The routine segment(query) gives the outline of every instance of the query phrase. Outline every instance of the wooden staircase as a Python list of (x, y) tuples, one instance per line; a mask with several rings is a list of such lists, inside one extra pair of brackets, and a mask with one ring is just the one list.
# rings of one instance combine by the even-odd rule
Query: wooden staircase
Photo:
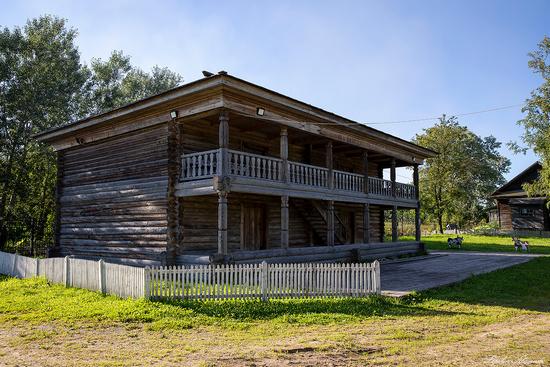
[[(326, 237), (327, 231), (327, 210), (321, 204), (314, 200), (298, 199), (292, 199), (290, 202), (291, 210), (294, 210), (305, 223), (310, 234), (310, 245), (326, 245), (327, 243)], [(347, 234), (347, 230), (340, 217), (335, 212), (335, 242), (341, 244), (346, 243)]]

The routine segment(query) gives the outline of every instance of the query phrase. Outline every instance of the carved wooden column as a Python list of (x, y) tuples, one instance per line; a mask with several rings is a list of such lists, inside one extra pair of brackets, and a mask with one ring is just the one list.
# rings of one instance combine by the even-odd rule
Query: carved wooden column
[(228, 251), (227, 240), (228, 204), (227, 200), (228, 192), (228, 173), (229, 169), (228, 154), (227, 150), (229, 145), (229, 125), (228, 127), (229, 117), (227, 111), (222, 111), (219, 116), (219, 151), (218, 174), (219, 175), (217, 184), (218, 196), (218, 255), (227, 255)]
[(370, 204), (366, 202), (363, 206), (363, 242), (365, 243), (369, 243), (370, 241)]
[(289, 198), (286, 194), (281, 197), (281, 230), (280, 234), (281, 238), (281, 248), (288, 248), (289, 244)]
[[(397, 210), (397, 205), (394, 204), (392, 208), (392, 242), (397, 242), (398, 238), (398, 230), (397, 225), (398, 227)], [(391, 162), (390, 175), (392, 194), (393, 198), (396, 199), (396, 162), (393, 158)]]
[(398, 228), (397, 209), (397, 205), (393, 205), (392, 210), (392, 242), (397, 242), (398, 240)]
[[(334, 201), (330, 200), (327, 203), (326, 221), (327, 223), (327, 245), (332, 246), (334, 245), (335, 232), (334, 211)], [(327, 184), (328, 182), (328, 188), (332, 190), (334, 189), (333, 159), (333, 144), (330, 140), (326, 145), (326, 164), (328, 171)]]
[[(370, 204), (366, 202), (363, 206), (363, 243), (370, 243)], [(368, 152), (365, 150), (362, 155), (363, 161), (363, 167), (364, 193), (368, 195), (369, 191), (368, 172), (369, 167), (368, 156)]]
[(333, 164), (333, 146), (332, 141), (329, 141), (326, 145), (326, 166), (328, 170), (328, 175), (327, 180), (329, 189), (334, 189), (334, 185)]
[(390, 173), (391, 187), (392, 191), (392, 195), (395, 199), (396, 195), (396, 160), (394, 159), (393, 158), (391, 162)]
[(228, 212), (227, 191), (220, 191), (218, 194), (218, 255), (227, 255), (228, 251), (227, 241), (228, 237), (227, 234)]
[(326, 215), (327, 225), (327, 245), (332, 246), (334, 246), (335, 232), (334, 210), (334, 201), (330, 200), (328, 201), (327, 202), (327, 211)]
[(363, 176), (364, 184), (363, 182), (364, 189), (364, 193), (367, 194), (369, 193), (369, 189), (368, 184), (369, 186), (368, 177), (368, 171), (369, 167), (368, 156), (368, 152), (364, 151), (362, 155), (363, 161)]
[(280, 157), (282, 161), (281, 174), (281, 178), (283, 182), (287, 183), (289, 174), (288, 169), (289, 169), (288, 164), (288, 132), (287, 127), (281, 127), (280, 132)]
[(415, 240), (420, 242), (421, 238), (421, 232), (420, 211), (420, 207), (419, 184), (419, 168), (418, 164), (415, 164), (413, 170), (413, 181), (415, 189), (415, 196), (417, 201), (415, 209)]
[(177, 184), (179, 180), (181, 163), (180, 148), (180, 126), (174, 119), (168, 123), (168, 144), (167, 151), (168, 161), (167, 165), (168, 175), (167, 206), (167, 244), (166, 259), (167, 265), (173, 265), (176, 263), (177, 251), (179, 244), (179, 200), (175, 193)]
[[(281, 248), (288, 248), (289, 244), (289, 199), (288, 195), (281, 195), (281, 230), (280, 234), (281, 240)], [(281, 127), (280, 134), (280, 157), (282, 161), (281, 174), (281, 178), (284, 183), (288, 183), (289, 178), (288, 165), (288, 131), (286, 127)]]
[(229, 168), (228, 161), (228, 154), (227, 150), (229, 146), (229, 127), (228, 123), (229, 121), (229, 116), (227, 111), (221, 111), (219, 117), (219, 148), (220, 152), (218, 166), (218, 175), (222, 178), (227, 177)]

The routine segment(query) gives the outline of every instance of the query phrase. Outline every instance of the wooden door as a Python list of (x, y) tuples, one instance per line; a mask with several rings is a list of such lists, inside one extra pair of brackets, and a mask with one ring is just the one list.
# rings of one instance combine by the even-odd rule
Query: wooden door
[(355, 213), (351, 210), (347, 210), (338, 210), (336, 214), (339, 220), (335, 221), (335, 228), (338, 233), (338, 236), (344, 244), (348, 244), (355, 243), (355, 220), (356, 222)]
[(255, 250), (266, 249), (267, 237), (267, 219), (265, 206), (261, 204), (241, 204), (241, 249), (246, 250)]

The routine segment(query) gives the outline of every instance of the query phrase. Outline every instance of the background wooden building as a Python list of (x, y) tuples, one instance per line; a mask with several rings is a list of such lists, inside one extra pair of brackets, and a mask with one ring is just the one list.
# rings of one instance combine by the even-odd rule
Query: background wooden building
[(549, 214), (546, 197), (529, 197), (523, 188), (523, 184), (531, 183), (537, 179), (542, 165), (538, 162), (536, 162), (498, 189), (491, 196), (497, 202), (496, 219), (501, 229), (507, 231), (516, 231), (529, 230), (546, 231), (550, 230), (550, 223)]
[[(221, 72), (216, 75), (196, 81), (118, 109), (39, 134), (37, 138), (52, 145), (58, 153), (58, 215), (54, 253), (138, 264), (279, 261), (325, 261), (370, 258), (418, 252), (421, 248), (419, 227), (418, 164), (436, 153), (411, 143)], [(392, 210), (392, 241), (397, 241), (397, 208), (416, 209), (417, 241), (402, 243), (384, 243), (383, 210)], [(415, 185), (396, 182), (396, 167), (413, 166)], [(390, 171), (390, 180), (383, 180), (384, 168)]]

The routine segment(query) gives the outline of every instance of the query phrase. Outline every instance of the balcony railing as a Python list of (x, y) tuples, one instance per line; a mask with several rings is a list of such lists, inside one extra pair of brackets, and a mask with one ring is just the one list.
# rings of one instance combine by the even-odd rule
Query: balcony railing
[(228, 173), (235, 176), (248, 177), (257, 179), (278, 181), (281, 180), (282, 174), (282, 160), (276, 158), (247, 153), (233, 150), (228, 150), (228, 156), (229, 166)]
[(207, 151), (182, 155), (182, 181), (187, 181), (203, 179), (212, 177), (218, 173), (219, 150)]
[[(269, 181), (284, 182), (283, 171), (283, 163), (282, 159), (227, 149), (228, 175)], [(181, 181), (186, 182), (205, 179), (221, 174), (220, 169), (220, 149), (182, 155)], [(327, 168), (289, 161), (287, 169), (288, 175), (286, 183), (293, 185), (329, 189), (329, 172)], [(365, 175), (336, 170), (332, 170), (333, 189), (337, 191), (365, 193)], [(394, 194), (391, 181), (373, 177), (368, 177), (368, 194), (373, 197), (382, 198), (392, 198)], [(395, 198), (403, 200), (416, 200), (416, 191), (413, 185), (401, 183), (395, 183)]]
[(309, 186), (320, 187), (328, 187), (328, 169), (321, 167), (300, 163), (294, 162), (288, 162), (289, 166), (289, 182), (293, 184), (305, 185)]

